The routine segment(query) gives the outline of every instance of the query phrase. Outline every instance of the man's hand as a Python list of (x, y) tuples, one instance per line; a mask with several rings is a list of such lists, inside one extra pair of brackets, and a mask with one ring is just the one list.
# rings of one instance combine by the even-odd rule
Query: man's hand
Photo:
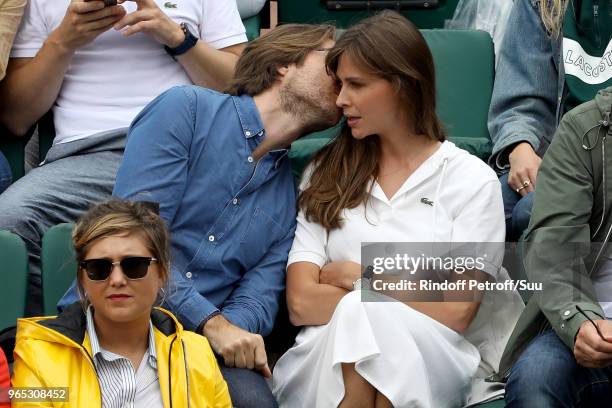
[(261, 335), (248, 332), (232, 324), (222, 316), (218, 315), (210, 319), (203, 327), (202, 333), (209, 341), (213, 350), (224, 358), (224, 362), (227, 367), (234, 367), (241, 368), (256, 369), (261, 372), (264, 377), (270, 378), (272, 374), (267, 362), (267, 357), (263, 339)]
[(353, 290), (353, 282), (354, 282), (361, 277), (361, 265), (351, 261), (343, 261), (341, 262), (331, 262), (323, 266), (320, 271), (319, 278), (319, 282), (323, 284), (328, 284), (351, 291)]
[(594, 321), (597, 326), (606, 340), (602, 339), (591, 322), (587, 320), (582, 324), (576, 337), (574, 348), (574, 354), (577, 361), (580, 365), (589, 368), (602, 368), (612, 365), (612, 322), (605, 320), (596, 320)]
[(174, 21), (161, 10), (153, 0), (119, 0), (120, 4), (126, 1), (134, 1), (137, 5), (137, 10), (127, 15), (114, 25), (115, 30), (121, 30), (128, 26), (122, 34), (127, 37), (140, 32), (144, 33), (153, 37), (158, 42), (171, 48), (175, 48), (181, 44), (184, 40), (185, 36), (179, 24)]
[(510, 171), (508, 178), (508, 183), (513, 190), (524, 196), (530, 192), (534, 191), (536, 182), (537, 173), (542, 160), (535, 152), (532, 146), (526, 142), (522, 142), (515, 146), (509, 156)]
[(71, 0), (61, 24), (49, 35), (48, 41), (56, 44), (60, 46), (67, 52), (74, 52), (75, 50), (88, 44), (95, 40), (99, 35), (108, 30), (123, 17), (126, 13), (125, 9), (120, 6), (104, 7), (104, 2), (96, 0), (89, 1), (79, 0)]

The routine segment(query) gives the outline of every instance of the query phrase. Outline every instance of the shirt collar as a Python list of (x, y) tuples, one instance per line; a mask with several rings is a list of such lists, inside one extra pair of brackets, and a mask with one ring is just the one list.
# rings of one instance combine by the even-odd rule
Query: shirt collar
[[(90, 341), (92, 353), (96, 367), (98, 364), (98, 358), (103, 358), (109, 361), (108, 354), (114, 355), (115, 354), (101, 348), (98, 340), (93, 319), (92, 305), (91, 304), (88, 308), (86, 313), (87, 329)], [(155, 344), (154, 329), (151, 320), (149, 320), (149, 336), (148, 347), (149, 363), (153, 368), (157, 369), (157, 361)], [(111, 358), (111, 360), (116, 360), (116, 358)], [(121, 358), (121, 355), (116, 357)]]
[(242, 95), (240, 96), (232, 96), (233, 101), (239, 117), (244, 136), (248, 139), (254, 136), (261, 136), (264, 134), (265, 130), (255, 103), (253, 97), (246, 95)]

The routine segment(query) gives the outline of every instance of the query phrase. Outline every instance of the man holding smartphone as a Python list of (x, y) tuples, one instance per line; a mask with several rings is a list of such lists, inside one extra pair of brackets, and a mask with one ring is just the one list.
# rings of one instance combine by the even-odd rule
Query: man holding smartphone
[(234, 0), (119, 0), (119, 4), (112, 5), (106, 0), (30, 0), (14, 44), (6, 78), (0, 85), (0, 121), (16, 136), (24, 135), (49, 109), (53, 111), (56, 135), (52, 146), (43, 164), (12, 185), (0, 198), (0, 229), (12, 230), (25, 240), (30, 256), (31, 303), (29, 313), (40, 313), (40, 239), (51, 225), (74, 220), (93, 203), (106, 199), (111, 194), (118, 165), (123, 153), (127, 128), (138, 112), (158, 95), (175, 85), (193, 84), (219, 89), (224, 88), (233, 74), (234, 67), (246, 41), (246, 35)]

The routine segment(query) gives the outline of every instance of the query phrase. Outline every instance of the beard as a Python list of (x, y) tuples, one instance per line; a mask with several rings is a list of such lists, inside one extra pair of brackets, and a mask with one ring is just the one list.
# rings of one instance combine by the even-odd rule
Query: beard
[(325, 90), (312, 85), (299, 87), (293, 82), (291, 82), (280, 89), (279, 95), (283, 112), (287, 113), (293, 117), (297, 123), (301, 123), (302, 133), (304, 134), (324, 130), (333, 126), (339, 122), (341, 116), (340, 111), (333, 102), (325, 105), (325, 101), (335, 101), (335, 96), (333, 93), (333, 89)]

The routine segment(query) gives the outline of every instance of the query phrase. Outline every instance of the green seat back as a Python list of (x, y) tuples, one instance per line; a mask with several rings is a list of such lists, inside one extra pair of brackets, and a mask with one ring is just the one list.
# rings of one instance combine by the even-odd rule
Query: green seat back
[[(341, 27), (347, 27), (373, 13), (365, 11), (335, 10), (328, 10), (322, 1), (309, 0), (305, 1), (289, 0), (278, 0), (278, 18), (280, 23), (315, 23), (332, 22)], [(440, 28), (444, 27), (444, 21), (452, 18), (454, 12), (459, 0), (439, 0), (439, 7), (431, 9), (409, 10), (403, 10), (401, 13), (412, 21), (420, 28)]]
[(42, 244), (42, 255), (41, 259), (42, 269), (43, 309), (45, 315), (53, 315), (57, 314), (56, 304), (69, 287), (76, 275), (77, 265), (71, 238), (73, 225), (68, 223), (55, 225), (44, 234)]
[(242, 20), (243, 24), (244, 24), (248, 40), (251, 41), (259, 37), (261, 21), (260, 15), (255, 15), (255, 16)]
[[(449, 139), (458, 146), (485, 160), (490, 156), (492, 146), (487, 127), (487, 119), (494, 78), (494, 54), (492, 40), (486, 32), (466, 30), (421, 30), (432, 52), (436, 71), (437, 103), (437, 112), (448, 132)], [(294, 173), (298, 177), (313, 154), (326, 144), (330, 138), (337, 134), (338, 127), (307, 136), (293, 143), (290, 154)]]
[(7, 231), (0, 231), (0, 270), (2, 271), (3, 281), (0, 287), (0, 297), (2, 300), (2, 306), (0, 309), (0, 330), (16, 325), (16, 319), (24, 316), (26, 303), (26, 296), (28, 265), (28, 258), (25, 243), (17, 236)]
[(4, 129), (0, 129), (0, 151), (7, 159), (11, 169), (13, 181), (17, 180), (25, 174), (25, 146), (27, 142), (27, 138), (20, 139), (14, 138), (8, 135), (4, 131)]
[(494, 79), (494, 50), (490, 35), (484, 31), (461, 30), (421, 30), (431, 50), (434, 60), (436, 72), (437, 102), (437, 113), (446, 127), (450, 140), (484, 160), (488, 159), (492, 147), (487, 126), (487, 120)]

